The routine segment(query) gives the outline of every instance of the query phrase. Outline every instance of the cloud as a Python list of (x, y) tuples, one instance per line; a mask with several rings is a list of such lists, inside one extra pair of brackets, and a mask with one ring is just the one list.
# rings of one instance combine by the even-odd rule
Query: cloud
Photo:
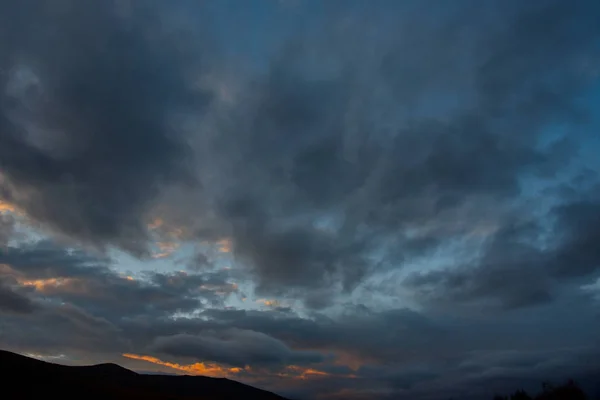
[[(300, 316), (293, 309), (283, 313), (276, 310), (253, 311), (204, 307), (193, 317), (175, 317), (161, 299), (149, 299), (142, 286), (130, 286), (126, 295), (117, 279), (106, 281), (102, 291), (125, 299), (134, 306), (108, 301), (94, 292), (70, 297), (65, 288), (56, 287), (43, 292), (29, 291), (28, 296), (36, 299), (38, 305), (35, 310), (26, 314), (4, 314), (1, 334), (6, 348), (46, 355), (67, 354), (66, 363), (101, 356), (103, 360), (116, 361), (143, 371), (150, 369), (145, 363), (153, 364), (152, 370), (230, 377), (292, 395), (321, 393), (333, 397), (342, 389), (373, 396), (396, 398), (408, 395), (425, 398), (435, 393), (457, 390), (463, 394), (506, 376), (521, 376), (532, 381), (558, 376), (560, 367), (578, 376), (594, 364), (583, 359), (597, 350), (596, 339), (600, 329), (594, 304), (574, 303), (574, 299), (532, 310), (491, 318), (453, 316), (449, 314), (401, 309), (378, 311), (358, 306), (347, 314), (334, 317), (318, 313)], [(186, 297), (189, 290), (204, 280), (200, 276), (158, 275), (153, 284), (162, 290), (172, 289)], [(154, 307), (142, 308), (139, 302), (152, 303)], [(121, 358), (124, 353), (132, 363)]]
[(550, 301), (554, 296), (552, 282), (545, 271), (550, 256), (539, 249), (523, 240), (532, 238), (539, 233), (538, 227), (529, 223), (518, 223), (505, 226), (490, 237), (483, 249), (481, 256), (471, 263), (463, 266), (421, 273), (417, 272), (410, 275), (403, 283), (405, 287), (416, 291), (416, 295), (422, 300), (442, 303), (452, 301), (456, 303), (491, 300), (495, 306), (508, 309), (518, 307), (529, 306)]
[(538, 222), (529, 220), (521, 220), (507, 224), (488, 238), (480, 255), (473, 262), (440, 270), (412, 273), (402, 284), (422, 300), (452, 307), (448, 300), (454, 303), (483, 302), (491, 300), (493, 305), (508, 309), (533, 306), (553, 301), (567, 290), (581, 283), (581, 278), (594, 276), (600, 266), (600, 254), (594, 244), (600, 236), (596, 221), (600, 205), (595, 189), (589, 194), (583, 194), (581, 198), (564, 202), (550, 209), (545, 218), (555, 223), (550, 232), (551, 239), (539, 240), (548, 234), (548, 229)]
[[(595, 18), (597, 8), (583, 1), (580, 6), (551, 1), (533, 5), (499, 2), (494, 12), (487, 6), (469, 7), (459, 3), (438, 15), (403, 6), (393, 24), (382, 23), (376, 14), (358, 27), (352, 7), (346, 14), (332, 6), (322, 29), (301, 31), (272, 52), (265, 69), (221, 68), (228, 58), (208, 46), (214, 32), (197, 32), (188, 22), (201, 12), (184, 1), (167, 8), (155, 3), (133, 6), (126, 14), (109, 2), (87, 8), (71, 0), (52, 7), (30, 0), (17, 7), (3, 3), (3, 37), (18, 38), (4, 49), (2, 120), (2, 197), (56, 232), (101, 247), (114, 245), (140, 256), (150, 256), (149, 227), (177, 225), (185, 234), (179, 239), (217, 242), (254, 275), (260, 295), (286, 295), (304, 300), (307, 307), (320, 309), (333, 303), (336, 293), (349, 293), (375, 271), (399, 265), (472, 231), (469, 225), (444, 235), (437, 225), (425, 232), (419, 228), (443, 220), (457, 220), (467, 212), (495, 215), (518, 199), (523, 175), (545, 177), (566, 166), (574, 153), (575, 143), (569, 136), (548, 145), (545, 128), (557, 122), (571, 127), (583, 121), (583, 111), (575, 101), (593, 77), (580, 74), (580, 65), (587, 60), (599, 34)], [(180, 246), (178, 242), (159, 240), (167, 252)], [(212, 95), (227, 86), (228, 101)]]
[(600, 196), (585, 196), (579, 200), (558, 207), (554, 210), (561, 234), (561, 247), (557, 250), (556, 258), (551, 272), (560, 277), (577, 277), (589, 275), (597, 271), (600, 267), (600, 252), (595, 244), (600, 238), (600, 230), (598, 223), (600, 212)]
[(168, 337), (158, 337), (153, 346), (152, 351), (178, 356), (191, 357), (201, 360), (209, 360), (234, 366), (241, 367), (249, 366), (282, 365), (316, 363), (323, 360), (323, 356), (316, 352), (296, 351), (289, 348), (286, 344), (263, 333), (249, 330), (232, 329), (222, 332), (204, 332), (199, 335), (180, 334)]
[[(321, 314), (313, 318), (302, 318), (293, 313), (282, 315), (275, 311), (254, 312), (238, 310), (205, 310), (203, 314), (215, 321), (240, 329), (261, 332), (287, 343), (296, 348), (313, 349), (320, 349), (324, 352), (340, 352), (344, 356), (352, 355), (366, 363), (375, 361), (384, 363), (394, 361), (411, 362), (417, 357), (428, 358), (436, 352), (444, 352), (445, 341), (460, 340), (457, 336), (450, 338), (452, 332), (443, 325), (419, 313), (405, 309), (396, 309), (383, 312), (372, 312), (362, 315), (349, 315), (337, 318), (329, 318)], [(188, 326), (185, 330), (190, 331), (194, 327)], [(397, 342), (401, 339), (402, 343)]]
[(109, 259), (101, 255), (94, 255), (82, 250), (65, 247), (48, 240), (38, 240), (7, 247), (0, 254), (0, 264), (4, 264), (23, 273), (28, 277), (33, 279), (40, 278), (75, 277), (83, 275), (99, 275), (104, 272), (110, 263)]
[(0, 263), (3, 267), (0, 271), (0, 276), (5, 276), (15, 281), (18, 285), (27, 289), (35, 296), (49, 296), (82, 307), (111, 320), (142, 315), (167, 316), (177, 312), (192, 312), (206, 305), (220, 306), (228, 295), (237, 291), (237, 285), (232, 283), (226, 271), (189, 274), (182, 272), (165, 273), (149, 272), (137, 278), (120, 274), (114, 270), (113, 261), (105, 257), (63, 247), (50, 241), (39, 241), (10, 247), (0, 253)]
[(0, 248), (3, 248), (7, 246), (9, 241), (13, 236), (15, 232), (15, 220), (13, 216), (9, 214), (7, 214), (0, 212)]
[(170, 14), (169, 10), (139, 4), (128, 16), (119, 15), (112, 1), (87, 6), (75, 1), (52, 3), (30, 0), (14, 5), (7, 1), (0, 2), (3, 44), (1, 57), (0, 157), (2, 161), (2, 198), (15, 203), (32, 218), (66, 235), (100, 246), (113, 244), (139, 255), (146, 254), (147, 234), (143, 219), (160, 186), (187, 179), (184, 164), (188, 152), (177, 125), (178, 114), (193, 111), (200, 114), (210, 96), (193, 85), (194, 76), (200, 74), (200, 53), (184, 48), (185, 44), (170, 27), (162, 25), (160, 13)]
[[(14, 348), (34, 349), (42, 354), (49, 351), (82, 352), (92, 348), (97, 352), (130, 352), (134, 337), (130, 337), (123, 331), (126, 321), (144, 320), (159, 321), (163, 318), (170, 318), (176, 313), (197, 311), (205, 305), (220, 306), (227, 295), (235, 290), (227, 280), (226, 274), (208, 273), (204, 276), (197, 275), (149, 273), (138, 278), (122, 275), (112, 269), (112, 259), (70, 249), (48, 241), (22, 243), (19, 247), (9, 246), (0, 253), (0, 309), (6, 316), (2, 327), (3, 343)], [(136, 340), (141, 349), (144, 343), (143, 336)], [(28, 335), (21, 335), (25, 328)]]
[(5, 283), (0, 279), (0, 312), (25, 313), (29, 313), (33, 311), (35, 307), (32, 301), (27, 297), (21, 294), (16, 292), (11, 288), (4, 284)]
[[(372, 398), (407, 398), (415, 397), (431, 398), (454, 391), (462, 396), (478, 389), (482, 394), (491, 381), (495, 380), (494, 387), (513, 389), (519, 379), (538, 385), (544, 379), (561, 379), (566, 370), (573, 376), (582, 374), (589, 365), (580, 358), (597, 350), (594, 336), (600, 327), (594, 305), (587, 303), (579, 304), (570, 299), (558, 307), (554, 305), (500, 317), (495, 315), (484, 319), (479, 315), (468, 317), (453, 317), (448, 314), (431, 312), (417, 312), (399, 309), (382, 312), (370, 311), (361, 315), (354, 314), (330, 319), (320, 314), (307, 319), (294, 315), (282, 316), (272, 311), (206, 310), (203, 314), (217, 324), (258, 331), (284, 341), (295, 348), (309, 348), (334, 355), (326, 365), (318, 365), (317, 369), (339, 376), (357, 375), (358, 380), (332, 377), (321, 382), (311, 382), (288, 392), (297, 396), (318, 393), (325, 398), (352, 398), (349, 392)], [(191, 333), (207, 329), (206, 322), (189, 321), (174, 329)], [(346, 361), (353, 356), (353, 369), (346, 363), (339, 364), (331, 362), (337, 360)], [(584, 313), (585, 317), (570, 314), (573, 307)], [(335, 393), (343, 388), (345, 392), (335, 397)], [(502, 377), (513, 377), (511, 381), (502, 381)], [(562, 376), (558, 364), (563, 368)]]
[[(233, 256), (256, 275), (260, 295), (286, 295), (303, 299), (307, 306), (318, 308), (330, 305), (335, 293), (352, 291), (366, 277), (383, 268), (397, 266), (473, 232), (469, 223), (449, 233), (437, 222), (441, 216), (450, 222), (471, 214), (497, 216), (519, 199), (523, 176), (545, 177), (568, 165), (575, 152), (570, 137), (547, 145), (546, 128), (559, 121), (573, 127), (582, 121), (573, 97), (587, 86), (576, 66), (589, 53), (599, 34), (596, 25), (579, 8), (554, 1), (536, 6), (501, 5), (493, 16), (485, 7), (473, 7), (461, 17), (439, 20), (429, 14), (419, 15), (420, 26), (410, 23), (409, 11), (398, 25), (408, 32), (390, 30), (387, 40), (361, 42), (363, 30), (351, 25), (320, 30), (317, 40), (308, 35), (293, 40), (271, 61), (264, 77), (251, 83), (235, 108), (224, 111), (230, 116), (219, 126), (221, 135), (237, 139), (213, 152), (220, 138), (202, 137), (199, 163), (207, 169), (205, 192), (215, 199), (217, 218), (207, 221), (199, 235), (231, 237)], [(321, 301), (311, 301), (317, 292)]]
[(566, 371), (575, 376), (592, 372), (599, 331), (597, 307), (589, 292), (599, 273), (600, 205), (596, 130), (598, 121), (587, 105), (597, 104), (598, 75), (590, 73), (598, 61), (600, 7), (592, 0), (453, 2), (435, 9), (418, 2), (382, 2), (373, 8), (358, 2), (307, 3), (270, 9), (268, 18), (256, 17), (266, 10), (190, 1), (104, 2), (0, 0), (0, 341), (9, 348), (44, 355), (65, 354), (65, 361), (109, 359), (144, 369), (231, 376), (294, 396), (332, 398), (431, 398), (436, 394), (478, 396), (488, 388), (557, 377)]

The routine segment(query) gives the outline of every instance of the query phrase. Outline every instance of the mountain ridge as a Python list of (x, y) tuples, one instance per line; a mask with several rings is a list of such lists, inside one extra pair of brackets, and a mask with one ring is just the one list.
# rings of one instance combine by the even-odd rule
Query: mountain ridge
[(69, 366), (40, 360), (4, 350), (0, 350), (0, 376), (3, 382), (2, 392), (6, 398), (32, 399), (47, 398), (69, 399), (80, 398), (109, 399), (196, 400), (253, 399), (260, 400), (290, 400), (273, 393), (228, 379), (185, 375), (152, 375), (140, 374), (116, 364), (110, 363), (82, 366)]

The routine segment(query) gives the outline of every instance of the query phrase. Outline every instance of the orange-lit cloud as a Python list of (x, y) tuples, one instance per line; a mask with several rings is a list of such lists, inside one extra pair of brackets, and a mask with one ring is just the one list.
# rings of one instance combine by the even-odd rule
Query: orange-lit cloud
[[(80, 294), (88, 292), (91, 282), (84, 278), (60, 277), (33, 279), (28, 279), (22, 274), (16, 271), (6, 264), (0, 264), (0, 274), (10, 276), (15, 280), (17, 284), (21, 286), (34, 288), (36, 291), (47, 294), (54, 293), (78, 293)], [(132, 282), (136, 280), (133, 276), (129, 276), (121, 275), (120, 278), (127, 281)]]
[(166, 221), (161, 217), (156, 217), (147, 223), (147, 229), (151, 231), (158, 231), (159, 236), (165, 235), (168, 237), (175, 239), (183, 239), (186, 233), (186, 229), (181, 226), (175, 226)]
[(239, 287), (236, 283), (227, 283), (223, 285), (219, 285), (205, 284), (200, 285), (200, 289), (213, 291), (215, 294), (222, 295), (228, 295), (232, 293), (237, 292)]
[(35, 287), (35, 289), (39, 291), (43, 291), (47, 288), (52, 287), (56, 287), (66, 285), (71, 282), (72, 279), (68, 278), (49, 278), (47, 279), (25, 280), (19, 280), (19, 283), (24, 286), (28, 286)]
[(40, 279), (28, 279), (21, 273), (13, 269), (10, 265), (4, 264), (0, 264), (0, 273), (3, 275), (12, 277), (18, 285), (33, 288), (39, 292), (45, 293), (61, 291), (62, 292), (73, 292), (77, 290), (81, 290), (85, 283), (81, 279), (73, 278), (59, 277)]
[(150, 356), (126, 353), (122, 356), (131, 359), (144, 361), (158, 365), (163, 366), (192, 375), (200, 375), (214, 377), (229, 377), (242, 371), (242, 368), (232, 367), (224, 367), (217, 364), (211, 363), (178, 364), (163, 361), (158, 358)]
[(217, 243), (219, 252), (226, 253), (230, 253), (232, 249), (232, 243), (230, 239), (225, 238), (220, 240)]
[(169, 235), (174, 238), (180, 240), (184, 239), (186, 235), (186, 230), (182, 227), (171, 227), (168, 232)]
[(175, 242), (157, 242), (156, 244), (159, 250), (159, 252), (153, 254), (152, 257), (156, 259), (166, 258), (167, 257), (174, 253), (180, 246), (180, 244)]
[(175, 370), (191, 375), (200, 375), (214, 377), (232, 377), (244, 373), (245, 378), (259, 377), (263, 378), (268, 377), (285, 378), (295, 380), (304, 380), (331, 377), (337, 377), (356, 378), (356, 375), (341, 375), (331, 374), (317, 369), (304, 367), (293, 365), (286, 366), (277, 372), (255, 369), (248, 366), (244, 368), (223, 366), (216, 363), (206, 363), (202, 362), (191, 364), (182, 364), (167, 362), (153, 356), (124, 353), (122, 356), (130, 359), (143, 361)]
[(157, 251), (152, 254), (153, 258), (158, 259), (167, 258), (179, 249), (182, 246), (180, 242), (186, 238), (186, 230), (182, 227), (173, 225), (161, 217), (155, 217), (148, 222), (147, 227), (151, 233), (155, 241), (154, 245), (157, 247)]
[(21, 209), (16, 205), (12, 203), (10, 203), (0, 199), (0, 214), (6, 214), (10, 213), (20, 217), (24, 217), (26, 216), (23, 210)]
[(149, 230), (154, 230), (160, 228), (164, 223), (163, 219), (162, 219), (158, 217), (151, 221), (147, 226)]
[(365, 364), (365, 360), (364, 360), (357, 356), (350, 353), (345, 352), (341, 352), (336, 355), (335, 365), (338, 365), (347, 367), (354, 371), (358, 371), (359, 368), (364, 364)]
[(0, 201), (0, 213), (9, 212), (15, 213), (17, 210), (16, 206), (14, 206), (14, 205), (1, 200)]
[(257, 299), (256, 302), (264, 305), (271, 308), (279, 307), (281, 305), (279, 301), (277, 300), (261, 299)]
[(21, 286), (32, 287), (38, 292), (46, 294), (60, 293), (83, 294), (87, 292), (89, 287), (85, 280), (74, 278), (62, 278), (53, 278), (29, 280), (17, 278), (17, 281)]
[(322, 377), (329, 377), (332, 375), (326, 372), (311, 368), (306, 368), (293, 365), (285, 367), (283, 371), (277, 374), (278, 376), (296, 379), (306, 380), (306, 379)]

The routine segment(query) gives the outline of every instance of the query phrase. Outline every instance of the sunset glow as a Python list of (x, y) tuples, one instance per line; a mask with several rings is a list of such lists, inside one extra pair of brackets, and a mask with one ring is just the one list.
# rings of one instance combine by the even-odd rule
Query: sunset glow
[(69, 287), (78, 282), (78, 280), (73, 278), (50, 278), (46, 279), (26, 280), (20, 280), (19, 283), (24, 286), (28, 286), (33, 287), (40, 292), (44, 292), (49, 290), (56, 289), (62, 287)]
[(248, 377), (271, 376), (296, 380), (304, 380), (324, 378), (329, 377), (352, 378), (357, 378), (354, 374), (343, 375), (331, 374), (317, 369), (304, 367), (293, 365), (286, 366), (275, 372), (264, 369), (255, 369), (248, 366), (244, 368), (223, 366), (215, 363), (207, 363), (201, 362), (190, 364), (181, 364), (165, 361), (153, 356), (125, 353), (121, 356), (130, 359), (148, 362), (159, 366), (163, 366), (186, 374), (216, 377), (233, 377), (242, 373)]
[(180, 364), (163, 361), (155, 357), (144, 355), (140, 355), (125, 353), (122, 356), (131, 359), (145, 361), (154, 364), (167, 367), (191, 375), (200, 375), (214, 377), (229, 377), (238, 373), (243, 370), (239, 368), (231, 368), (223, 367), (213, 363), (204, 363)]
[(232, 244), (230, 239), (223, 239), (217, 242), (218, 248), (218, 250), (222, 253), (230, 253), (232, 249)]

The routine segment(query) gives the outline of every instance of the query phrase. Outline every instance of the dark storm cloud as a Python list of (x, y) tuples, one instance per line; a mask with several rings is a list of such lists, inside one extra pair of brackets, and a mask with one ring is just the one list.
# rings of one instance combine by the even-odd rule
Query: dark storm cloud
[[(438, 222), (457, 220), (468, 214), (495, 215), (519, 196), (523, 174), (548, 177), (567, 164), (575, 148), (568, 137), (547, 146), (543, 131), (553, 122), (573, 126), (586, 113), (574, 104), (592, 77), (581, 72), (598, 44), (600, 9), (591, 1), (574, 1), (456, 3), (436, 14), (422, 6), (400, 6), (392, 18), (359, 20), (350, 12), (331, 6), (321, 30), (308, 27), (282, 44), (257, 74), (241, 68), (214, 68), (220, 58), (206, 49), (206, 36), (180, 26), (181, 16), (207, 19), (187, 2), (131, 4), (117, 9), (112, 1), (86, 5), (73, 1), (51, 3), (29, 0), (15, 5), (2, 1), (2, 37), (11, 39), (1, 52), (3, 91), (0, 135), (3, 198), (20, 206), (29, 216), (62, 233), (98, 245), (112, 244), (142, 256), (147, 248), (146, 218), (157, 199), (187, 229), (185, 238), (217, 240), (230, 237), (235, 258), (255, 273), (258, 293), (301, 297), (308, 307), (320, 309), (330, 304), (338, 291), (350, 292), (374, 270), (398, 266), (474, 229), (468, 223), (451, 229)], [(164, 187), (178, 183), (196, 183), (182, 187), (184, 197)]]
[(210, 260), (204, 253), (198, 253), (187, 263), (186, 268), (191, 271), (196, 272), (204, 270), (208, 268), (212, 265)]
[(430, 300), (452, 306), (449, 300), (456, 303), (491, 300), (495, 306), (514, 308), (548, 302), (553, 298), (552, 281), (545, 270), (552, 256), (535, 247), (526, 241), (540, 234), (540, 228), (533, 223), (517, 223), (512, 225), (508, 224), (490, 237), (483, 247), (482, 256), (472, 265), (453, 266), (453, 268), (422, 273), (414, 273), (404, 281), (404, 286), (416, 290), (417, 296), (423, 300)]
[(193, 111), (200, 114), (208, 96), (192, 84), (200, 69), (199, 53), (185, 44), (188, 39), (178, 37), (177, 30), (162, 23), (172, 12), (135, 1), (127, 14), (119, 13), (118, 1), (89, 2), (24, 0), (17, 3), (2, 0), (0, 4), (1, 46), (0, 150), (1, 192), (5, 200), (17, 203), (30, 216), (69, 236), (98, 245), (115, 244), (137, 254), (144, 254), (146, 249), (145, 225), (142, 219), (149, 203), (162, 185), (177, 180), (186, 179), (184, 166), (187, 150), (178, 133), (177, 114)]
[(91, 255), (83, 250), (68, 248), (46, 240), (20, 244), (16, 246), (9, 246), (0, 251), (0, 264), (5, 264), (23, 273), (31, 279), (42, 279), (62, 277), (92, 276), (104, 273), (111, 261), (104, 257)]
[[(436, 225), (439, 217), (459, 219), (470, 206), (483, 215), (495, 215), (519, 196), (522, 175), (548, 176), (567, 164), (575, 149), (569, 137), (543, 147), (543, 130), (553, 122), (580, 123), (580, 114), (573, 101), (587, 83), (579, 68), (598, 42), (599, 31), (595, 20), (600, 10), (591, 2), (568, 3), (550, 1), (528, 6), (514, 2), (496, 3), (498, 13), (483, 6), (466, 10), (458, 3), (465, 15), (454, 20), (419, 14), (419, 26), (407, 23), (407, 32), (390, 30), (390, 36), (377, 43), (362, 43), (353, 26), (339, 32), (325, 30), (315, 41), (304, 37), (293, 43), (271, 62), (267, 76), (238, 99), (245, 107), (238, 111), (241, 121), (228, 119), (219, 124), (226, 136), (205, 140), (207, 149), (219, 148), (218, 159), (203, 152), (218, 177), (214, 186), (223, 223), (215, 228), (232, 237), (234, 254), (257, 274), (260, 293), (288, 294), (306, 298), (308, 305), (327, 306), (326, 288), (350, 290), (375, 268), (396, 266), (474, 228), (468, 225), (446, 235), (439, 233), (446, 228)], [(236, 144), (220, 142), (235, 132)], [(310, 303), (314, 289), (324, 300)], [(398, 16), (404, 24), (411, 17)], [(429, 231), (421, 231), (426, 225), (434, 225)]]
[(558, 207), (553, 211), (557, 218), (561, 236), (561, 247), (557, 252), (555, 261), (553, 265), (552, 272), (560, 277), (576, 277), (585, 276), (597, 271), (600, 267), (600, 249), (598, 245), (600, 238), (600, 196), (587, 196), (579, 200)]
[(302, 318), (293, 314), (282, 314), (274, 311), (266, 312), (217, 310), (207, 310), (203, 314), (211, 317), (214, 322), (226, 326), (231, 326), (241, 329), (262, 332), (299, 348), (308, 348), (335, 351), (346, 351), (366, 359), (388, 362), (401, 360), (407, 363), (420, 357), (428, 358), (433, 354), (425, 350), (434, 347), (438, 356), (443, 353), (445, 341), (460, 340), (441, 324), (421, 314), (405, 309), (399, 309), (382, 312), (369, 312), (363, 315), (350, 315), (338, 318), (330, 318), (319, 314), (314, 318)]
[(69, 304), (57, 304), (50, 302), (40, 305), (33, 312), (22, 316), (12, 315), (4, 316), (1, 328), (1, 335), (4, 347), (27, 352), (39, 352), (43, 354), (55, 354), (64, 352), (83, 353), (96, 353), (120, 351), (129, 345), (126, 339), (120, 335), (120, 328), (103, 318), (95, 316), (80, 308)]
[(423, 300), (436, 302), (451, 307), (456, 303), (486, 301), (491, 300), (494, 305), (510, 309), (535, 305), (552, 301), (571, 285), (580, 285), (584, 282), (581, 278), (593, 276), (600, 267), (600, 253), (596, 244), (600, 238), (598, 223), (600, 212), (600, 202), (597, 196), (597, 190), (590, 190), (591, 194), (583, 195), (552, 208), (547, 215), (548, 220), (553, 221), (551, 241), (540, 244), (540, 239), (549, 232), (536, 221), (524, 221), (509, 223), (490, 237), (483, 247), (482, 255), (472, 264), (422, 273), (414, 273), (404, 281), (405, 287), (415, 290), (418, 297)]
[[(476, 349), (491, 351), (505, 348), (530, 349), (533, 343), (547, 349), (561, 342), (566, 347), (571, 346), (576, 347), (593, 339), (594, 332), (600, 329), (598, 315), (593, 304), (576, 302), (572, 299), (559, 306), (545, 307), (510, 316), (485, 319), (450, 316), (416, 312), (404, 309), (398, 309), (379, 312), (373, 311), (333, 318), (317, 314), (312, 318), (302, 318), (293, 314), (284, 315), (274, 312), (262, 312), (223, 310), (206, 310), (203, 315), (210, 316), (212, 321), (223, 325), (262, 332), (296, 347), (349, 352), (364, 360), (375, 360), (383, 365), (390, 363), (402, 364), (407, 366), (427, 362), (457, 363), (470, 351)], [(570, 314), (571, 307), (578, 307), (585, 320)], [(181, 327), (184, 331), (193, 332), (193, 323)]]
[(16, 292), (10, 287), (0, 278), (0, 312), (19, 313), (31, 313), (34, 309), (34, 305), (32, 301), (26, 296)]
[(235, 329), (229, 329), (222, 332), (208, 331), (198, 335), (180, 334), (167, 337), (160, 337), (155, 340), (152, 350), (156, 352), (183, 357), (190, 357), (200, 360), (214, 361), (239, 367), (252, 366), (280, 366), (316, 363), (323, 360), (323, 356), (317, 352), (291, 350), (284, 342), (257, 331)]

